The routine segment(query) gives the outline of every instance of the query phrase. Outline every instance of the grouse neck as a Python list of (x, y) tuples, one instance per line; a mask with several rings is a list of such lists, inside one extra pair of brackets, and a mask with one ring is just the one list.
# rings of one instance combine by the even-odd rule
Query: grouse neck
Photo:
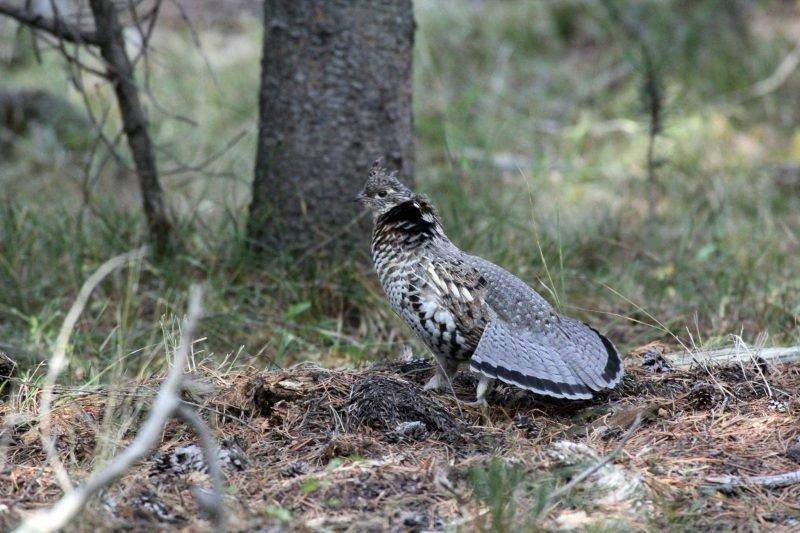
[(397, 205), (379, 217), (376, 222), (373, 240), (376, 244), (383, 236), (392, 238), (407, 246), (418, 246), (439, 238), (445, 238), (443, 230), (436, 214), (432, 207), (424, 199), (416, 198)]

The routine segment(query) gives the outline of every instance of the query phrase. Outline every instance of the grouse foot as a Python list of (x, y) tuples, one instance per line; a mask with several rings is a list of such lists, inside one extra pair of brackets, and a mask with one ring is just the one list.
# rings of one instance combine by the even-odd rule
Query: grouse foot
[(429, 380), (423, 387), (424, 391), (434, 390), (435, 391), (441, 390), (442, 385), (441, 381), (441, 374), (437, 371)]

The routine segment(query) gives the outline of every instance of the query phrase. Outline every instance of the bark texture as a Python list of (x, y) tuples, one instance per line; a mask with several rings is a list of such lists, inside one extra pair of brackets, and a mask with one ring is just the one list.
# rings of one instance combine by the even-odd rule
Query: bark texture
[(114, 2), (110, 0), (89, 0), (95, 24), (95, 39), (106, 65), (108, 77), (113, 85), (125, 132), (139, 181), (144, 210), (150, 235), (157, 252), (161, 253), (168, 247), (171, 231), (171, 227), (165, 208), (162, 189), (159, 182), (153, 146), (148, 132), (146, 119), (134, 78), (133, 67), (126, 51), (123, 30), (118, 18)]
[(351, 200), (360, 190), (375, 159), (382, 156), (385, 165), (398, 171), (402, 181), (411, 182), (413, 158), (411, 95), (412, 46), (415, 26), (411, 0), (266, 0), (259, 117), (259, 135), (248, 233), (255, 247), (295, 256), (324, 242), (339, 250), (352, 248), (356, 242), (366, 248), (365, 225), (351, 224), (361, 209)]

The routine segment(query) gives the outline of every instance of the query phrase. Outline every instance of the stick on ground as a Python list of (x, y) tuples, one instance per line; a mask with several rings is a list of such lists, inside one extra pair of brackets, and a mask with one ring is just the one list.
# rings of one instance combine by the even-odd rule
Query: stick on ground
[(67, 493), (51, 508), (38, 512), (28, 518), (16, 529), (17, 533), (48, 532), (59, 530), (68, 524), (85, 506), (94, 494), (112, 484), (141, 459), (160, 441), (164, 425), (170, 417), (176, 414), (183, 416), (200, 434), (215, 493), (209, 501), (212, 508), (211, 515), (217, 530), (223, 530), (225, 516), (221, 495), (218, 491), (221, 485), (219, 472), (216, 460), (216, 448), (208, 430), (198, 417), (187, 414), (180, 398), (184, 369), (189, 356), (196, 325), (202, 313), (202, 290), (196, 286), (191, 289), (187, 316), (184, 321), (179, 346), (174, 356), (173, 363), (156, 397), (148, 417), (130, 445), (110, 461), (100, 470), (93, 473), (82, 485)]
[(787, 363), (800, 361), (800, 346), (792, 346), (788, 347), (782, 347), (751, 349), (740, 347), (725, 348), (717, 350), (674, 353), (663, 356), (676, 368), (685, 368), (699, 363), (703, 363), (718, 366), (732, 366), (755, 359), (759, 359), (773, 363)]
[(113, 257), (101, 265), (83, 284), (75, 301), (68, 312), (57, 337), (51, 358), (48, 364), (48, 370), (42, 390), (40, 400), (40, 419), (39, 426), (41, 442), (58, 481), (64, 491), (68, 492), (73, 488), (65, 468), (59, 458), (51, 432), (50, 418), (54, 387), (59, 375), (67, 365), (66, 353), (73, 330), (92, 293), (99, 283), (113, 271), (131, 261), (141, 259), (147, 252), (147, 246)]
[(793, 471), (781, 474), (760, 476), (746, 476), (728, 475), (707, 477), (705, 480), (712, 484), (712, 487), (721, 490), (729, 490), (736, 487), (757, 486), (768, 488), (777, 488), (784, 487), (800, 483), (800, 471)]

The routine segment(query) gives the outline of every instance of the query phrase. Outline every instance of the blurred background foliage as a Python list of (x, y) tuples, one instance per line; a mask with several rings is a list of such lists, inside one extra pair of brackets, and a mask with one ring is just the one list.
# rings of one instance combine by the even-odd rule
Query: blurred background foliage
[[(522, 277), (561, 309), (596, 323), (624, 349), (656, 339), (705, 347), (728, 342), (730, 333), (772, 344), (800, 343), (800, 73), (792, 72), (770, 91), (758, 91), (800, 43), (800, 2), (772, 0), (570, 0), (556, 1), (418, 0), (414, 82), (417, 183), (439, 208), (451, 239), (463, 248), (492, 259)], [(310, 360), (336, 366), (398, 355), (410, 336), (389, 311), (364, 256), (323, 271), (311, 259), (288, 265), (268, 264), (246, 252), (244, 233), (255, 149), (261, 25), (257, 2), (239, 2), (241, 9), (221, 10), (198, 3), (192, 31), (180, 17), (167, 11), (158, 25), (147, 67), (148, 108), (164, 184), (181, 241), (179, 252), (167, 260), (143, 263), (103, 283), (73, 338), (72, 378), (94, 381), (158, 370), (165, 330), (174, 328), (189, 282), (205, 279), (209, 288), (203, 346), (217, 357), (261, 367)], [(4, 88), (44, 90), (72, 108), (67, 113), (12, 114), (0, 94), (0, 207), (0, 348), (27, 362), (30, 373), (45, 356), (81, 283), (104, 259), (142, 243), (145, 237), (135, 183), (94, 136), (84, 105), (100, 118), (109, 143), (119, 142), (119, 125), (107, 85), (89, 80), (86, 103), (72, 87), (59, 54), (31, 48), (29, 36), (6, 19), (0, 22), (0, 74)], [(662, 98), (661, 131), (654, 141), (655, 184), (647, 181), (648, 116), (644, 50), (649, 54)], [(655, 205), (648, 209), (649, 186), (655, 186)]]

